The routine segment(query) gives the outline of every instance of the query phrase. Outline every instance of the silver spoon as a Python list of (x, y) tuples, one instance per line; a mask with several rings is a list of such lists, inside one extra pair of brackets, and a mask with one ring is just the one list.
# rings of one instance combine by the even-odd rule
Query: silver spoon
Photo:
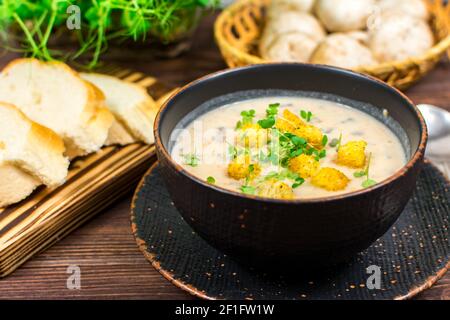
[(427, 150), (427, 155), (432, 158), (438, 158), (441, 160), (446, 160), (450, 162), (450, 113), (438, 107), (426, 104), (417, 105), (425, 119), (428, 128), (429, 140)]

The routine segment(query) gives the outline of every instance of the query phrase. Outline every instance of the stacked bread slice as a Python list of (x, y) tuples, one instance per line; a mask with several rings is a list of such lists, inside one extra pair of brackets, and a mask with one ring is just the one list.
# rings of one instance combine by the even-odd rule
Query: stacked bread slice
[(98, 97), (95, 87), (80, 78), (78, 74), (66, 65), (59, 62), (46, 63), (35, 59), (18, 59), (9, 64), (2, 72), (0, 76), (0, 101), (10, 103), (15, 105), (32, 120), (51, 129), (61, 136), (66, 146), (68, 156), (72, 157), (89, 154), (98, 150), (105, 142), (114, 117), (103, 104), (102, 99)]
[(0, 208), (19, 201), (25, 198), (38, 186), (43, 183), (48, 186), (53, 187), (60, 185), (64, 182), (68, 172), (69, 161), (64, 155), (64, 144), (61, 138), (54, 132), (32, 121), (28, 118), (18, 109), (12, 105), (0, 103)]
[(106, 95), (106, 105), (114, 115), (116, 120), (111, 131), (108, 141), (109, 144), (125, 144), (133, 142), (140, 141), (150, 144), (154, 142), (153, 131), (153, 124), (157, 111), (156, 104), (152, 97), (141, 87), (135, 84), (124, 81), (112, 76), (93, 73), (81, 73), (81, 77), (97, 86)]
[(60, 62), (44, 62), (34, 59), (19, 59), (10, 63), (0, 74), (0, 208), (25, 199), (38, 186), (42, 184), (52, 188), (61, 185), (65, 180), (68, 173), (69, 159), (89, 154), (98, 151), (103, 145), (118, 144), (123, 145), (139, 141), (153, 143), (153, 123), (156, 110), (154, 101), (142, 88), (112, 77), (100, 75), (83, 75), (85, 79), (65, 64)]

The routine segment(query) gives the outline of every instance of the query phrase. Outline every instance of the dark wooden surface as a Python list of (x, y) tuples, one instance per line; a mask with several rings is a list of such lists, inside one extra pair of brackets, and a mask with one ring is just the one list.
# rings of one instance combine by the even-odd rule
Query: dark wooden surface
[[(130, 230), (129, 211), (133, 186), (130, 190), (130, 196), (122, 200), (52, 247), (26, 263), (12, 275), (0, 280), (0, 299), (105, 299), (191, 299), (189, 295), (169, 283), (152, 268), (138, 249)], [(226, 67), (214, 43), (212, 31), (212, 19), (206, 19), (194, 38), (193, 48), (190, 52), (179, 58), (171, 60), (153, 60), (144, 51), (130, 59), (115, 59), (116, 63), (157, 77), (163, 81), (176, 85), (181, 85), (200, 76)], [(428, 77), (406, 92), (417, 103), (431, 103), (450, 110), (450, 63), (444, 61)], [(420, 299), (441, 299), (450, 300), (450, 274), (448, 274), (431, 288), (416, 298)], [(68, 290), (65, 285), (68, 277), (67, 270), (69, 265), (78, 265), (81, 269), (81, 290)], [(0, 56), (0, 66), (5, 64), (12, 56)]]

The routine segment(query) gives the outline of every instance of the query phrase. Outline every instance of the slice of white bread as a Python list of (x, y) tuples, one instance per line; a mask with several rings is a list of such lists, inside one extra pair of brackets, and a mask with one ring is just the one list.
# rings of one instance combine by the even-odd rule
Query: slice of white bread
[[(155, 102), (151, 96), (147, 93), (145, 89), (136, 84), (130, 83), (119, 79), (115, 77), (101, 74), (91, 73), (81, 73), (81, 77), (97, 86), (104, 94), (106, 98), (106, 105), (114, 115), (117, 120), (116, 128), (121, 126), (128, 131), (135, 140), (143, 141), (148, 144), (154, 143), (153, 126), (157, 111), (157, 107)], [(109, 142), (113, 142), (118, 139), (111, 137)], [(124, 141), (130, 141), (125, 138)]]
[(108, 137), (105, 143), (106, 146), (117, 145), (125, 146), (126, 145), (134, 143), (139, 141), (139, 140), (132, 136), (128, 130), (116, 119), (115, 119), (112, 126), (111, 126)]
[(13, 165), (0, 164), (0, 209), (10, 205), (21, 201), (28, 197), (36, 188), (42, 184), (38, 179), (27, 173), (21, 169)]
[(29, 119), (19, 109), (12, 105), (4, 103), (0, 103), (0, 207), (22, 200), (27, 196), (40, 184), (44, 184), (50, 187), (55, 187), (61, 185), (65, 180), (67, 176), (69, 163), (68, 159), (63, 155), (65, 150), (63, 141), (56, 133)]
[(102, 105), (97, 98), (95, 88), (84, 80), (73, 70), (65, 64), (60, 62), (44, 62), (34, 59), (17, 59), (7, 65), (0, 75), (0, 101), (8, 102), (15, 105), (25, 113), (30, 119), (55, 131), (65, 142), (67, 155), (73, 157), (90, 153), (99, 150), (106, 140), (114, 118), (107, 108)]
[[(134, 137), (133, 137), (129, 131), (124, 127), (118, 119), (114, 115), (114, 119), (112, 125), (109, 130), (107, 139), (104, 145), (108, 146), (113, 145), (126, 145), (139, 141)], [(86, 80), (84, 80), (88, 83), (94, 88), (96, 96), (98, 103), (106, 107), (106, 99), (104, 94), (96, 85)]]

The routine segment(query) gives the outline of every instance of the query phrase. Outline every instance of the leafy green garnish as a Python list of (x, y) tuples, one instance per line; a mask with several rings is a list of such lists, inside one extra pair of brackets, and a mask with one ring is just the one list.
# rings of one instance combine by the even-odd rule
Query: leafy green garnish
[(322, 142), (322, 146), (326, 147), (325, 146), (327, 145), (328, 141), (328, 137), (327, 135), (323, 135)]
[(355, 172), (354, 175), (355, 178), (367, 177), (366, 178), (362, 183), (362, 187), (364, 188), (368, 188), (373, 186), (377, 184), (377, 182), (369, 177), (371, 160), (372, 158), (372, 153), (370, 153), (368, 160), (367, 166), (366, 166), (365, 170)]
[(316, 156), (316, 160), (319, 161), (321, 159), (325, 158), (327, 155), (327, 151), (324, 149), (323, 149), (319, 151), (318, 151), (315, 149), (314, 148), (312, 153)]
[(313, 115), (311, 111), (300, 110), (300, 115), (305, 121), (310, 122), (312, 118)]
[(307, 144), (307, 140), (301, 137), (295, 136), (297, 135), (289, 134), (288, 136), (291, 140), (294, 145), (297, 146), (305, 146)]
[(341, 145), (342, 141), (342, 132), (337, 140), (335, 137), (330, 143), (329, 146), (333, 148), (336, 148), (336, 151), (338, 151)]
[(216, 181), (214, 177), (210, 176), (208, 177), (207, 178), (207, 182), (210, 184), (215, 184)]
[(199, 163), (200, 160), (197, 155), (193, 154), (186, 154), (181, 156), (184, 158), (184, 164), (194, 167), (197, 167)]
[(248, 125), (253, 123), (253, 120), (255, 116), (256, 112), (256, 111), (252, 109), (250, 110), (241, 112), (242, 120), (238, 121), (236, 125), (236, 129), (241, 129), (243, 126)]
[(302, 149), (298, 149), (296, 150), (291, 152), (289, 156), (291, 158), (295, 158), (303, 154), (304, 152), (304, 150)]
[(278, 113), (279, 110), (278, 109), (280, 105), (279, 103), (273, 103), (275, 104), (270, 104), (267, 110), (266, 111), (267, 118), (258, 121), (259, 126), (264, 129), (268, 129), (272, 128), (275, 124), (276, 122), (275, 117)]
[(276, 123), (275, 118), (271, 117), (261, 120), (258, 121), (258, 125), (262, 128), (264, 129), (268, 129), (272, 128), (275, 124)]
[(267, 110), (266, 111), (267, 116), (271, 116), (273, 117), (277, 115), (279, 110), (280, 104), (281, 103), (273, 103), (275, 104), (270, 104)]
[(367, 188), (371, 187), (377, 184), (377, 182), (376, 181), (371, 179), (369, 179), (365, 180), (362, 184), (362, 187)]
[(339, 143), (339, 139), (335, 138), (333, 139), (332, 139), (330, 143), (329, 142), (329, 146), (332, 148), (335, 148), (338, 144)]
[(274, 179), (282, 181), (287, 179), (295, 181), (292, 185), (293, 190), (294, 189), (299, 187), (303, 184), (304, 184), (305, 180), (297, 174), (287, 169), (285, 169), (279, 172), (272, 172), (267, 175), (262, 179), (267, 180), (269, 180)]
[(279, 180), (284, 180), (286, 179), (295, 180), (299, 178), (299, 175), (293, 172), (288, 169), (284, 169), (279, 171), (274, 171), (267, 174), (263, 179), (266, 180), (274, 179)]
[(287, 133), (283, 133), (276, 129), (273, 129), (273, 134), (272, 139), (269, 145), (269, 153), (268, 157), (274, 165), (280, 165), (284, 167), (288, 165), (290, 159), (302, 155), (300, 154), (312, 155), (314, 154), (317, 160), (324, 158), (327, 154), (325, 149), (321, 150), (320, 151), (313, 147), (308, 144), (307, 140), (294, 134), (286, 132)]
[(252, 186), (244, 185), (245, 186), (241, 186), (240, 191), (241, 189), (241, 192), (245, 194), (254, 195), (256, 191), (256, 188)]
[(238, 153), (238, 152), (237, 148), (233, 145), (229, 143), (228, 144), (228, 154), (229, 158), (234, 159), (237, 157)]
[(365, 170), (363, 171), (358, 171), (353, 174), (355, 178), (360, 178), (366, 176), (366, 172)]
[(302, 178), (300, 177), (296, 179), (294, 184), (292, 186), (293, 189), (295, 189), (299, 187), (304, 184), (305, 180)]
[(245, 124), (252, 123), (254, 116), (255, 118), (256, 111), (253, 109), (252, 109), (248, 111), (242, 111), (241, 113), (243, 124)]

